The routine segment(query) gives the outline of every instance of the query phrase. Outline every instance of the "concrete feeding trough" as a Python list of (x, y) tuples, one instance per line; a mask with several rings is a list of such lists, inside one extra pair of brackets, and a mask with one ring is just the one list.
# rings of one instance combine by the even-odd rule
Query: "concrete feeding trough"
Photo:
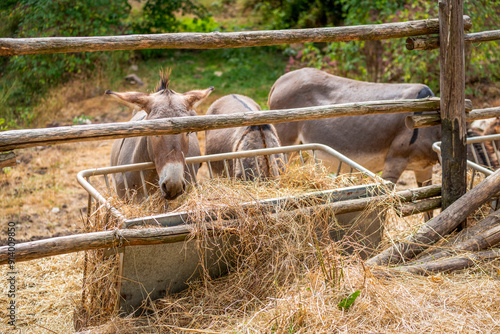
[[(155, 168), (153, 163), (136, 164), (92, 169), (81, 171), (77, 176), (78, 182), (89, 192), (89, 211), (93, 201), (105, 208), (118, 220), (121, 228), (132, 228), (139, 225), (163, 226), (166, 232), (172, 233), (172, 243), (141, 246), (124, 246), (119, 249), (120, 262), (119, 279), (116, 286), (119, 298), (116, 305), (123, 313), (131, 313), (141, 307), (145, 300), (154, 300), (162, 297), (169, 293), (175, 293), (187, 287), (187, 281), (199, 278), (203, 269), (208, 270), (212, 278), (228, 271), (222, 248), (216, 247), (206, 247), (206, 251), (200, 252), (199, 240), (186, 240), (190, 233), (190, 212), (167, 213), (136, 218), (128, 218), (117, 208), (112, 206), (105, 194), (113, 192), (110, 180), (114, 174), (138, 170), (141, 174), (144, 170)], [(193, 164), (202, 163), (207, 164), (210, 178), (214, 177), (212, 171), (211, 164), (216, 161), (222, 161), (225, 166), (232, 161), (236, 163), (243, 158), (256, 157), (263, 155), (271, 156), (282, 153), (286, 165), (292, 157), (302, 164), (310, 163), (321, 164), (321, 160), (328, 159), (330, 167), (335, 160), (337, 166), (335, 175), (347, 173), (364, 180), (363, 184), (335, 189), (305, 193), (295, 196), (282, 197), (242, 203), (242, 207), (258, 206), (272, 212), (283, 210), (287, 201), (312, 198), (323, 203), (329, 203), (379, 195), (393, 187), (392, 183), (383, 180), (353, 161), (327, 146), (319, 144), (309, 144), (187, 158), (186, 162), (190, 171), (194, 172)], [(375, 249), (381, 241), (383, 229), (384, 213), (377, 209), (370, 212), (356, 212), (334, 215), (340, 229), (329, 232), (333, 240), (339, 240), (348, 232), (362, 237), (358, 241), (369, 249)], [(207, 243), (217, 244), (221, 241), (216, 236), (209, 240), (201, 241)], [(195, 184), (199, 182), (195, 175)]]

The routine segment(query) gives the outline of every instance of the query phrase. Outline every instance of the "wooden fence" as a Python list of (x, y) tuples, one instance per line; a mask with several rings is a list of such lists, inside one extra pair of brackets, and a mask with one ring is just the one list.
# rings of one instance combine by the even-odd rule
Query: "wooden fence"
[[(154, 121), (135, 123), (117, 124), (74, 126), (51, 129), (13, 130), (0, 133), (0, 152), (41, 145), (49, 145), (67, 142), (97, 140), (158, 134), (169, 134), (219, 128), (293, 121), (307, 119), (366, 114), (434, 110), (440, 110), (441, 116), (429, 120), (429, 116), (414, 117), (407, 119), (407, 124), (417, 127), (442, 124), (442, 140), (443, 182), (442, 195), (444, 208), (464, 194), (466, 188), (465, 121), (500, 116), (500, 108), (474, 110), (466, 116), (466, 109), (472, 109), (470, 102), (464, 99), (465, 84), (464, 73), (464, 42), (473, 43), (500, 39), (500, 31), (467, 34), (463, 32), (471, 27), (471, 19), (463, 14), (463, 6), (452, 0), (439, 0), (439, 19), (424, 20), (360, 26), (289, 30), (240, 32), (234, 33), (191, 33), (63, 38), (28, 38), (20, 39), (0, 38), (0, 56), (91, 51), (101, 51), (175, 48), (186, 49), (230, 48), (312, 42), (331, 42), (361, 40), (375, 40), (408, 37), (407, 48), (418, 50), (440, 48), (441, 80), (441, 99), (434, 99), (394, 101), (381, 101), (251, 113), (244, 115), (233, 115), (193, 117), (189, 120), (167, 119), (161, 125)], [(8, 247), (0, 247), (0, 263), (4, 263)], [(116, 238), (111, 234), (102, 244), (114, 243)], [(88, 243), (77, 250), (96, 248)], [(15, 246), (30, 249), (31, 242)], [(3, 158), (12, 160), (12, 154), (4, 154)], [(422, 37), (422, 35), (439, 34), (439, 37)], [(44, 244), (58, 241), (54, 238), (46, 240)], [(3, 161), (0, 153), (0, 167)]]

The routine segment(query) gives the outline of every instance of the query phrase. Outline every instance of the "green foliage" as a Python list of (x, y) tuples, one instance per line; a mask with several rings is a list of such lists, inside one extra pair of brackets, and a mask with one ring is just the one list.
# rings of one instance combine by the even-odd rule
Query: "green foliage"
[(155, 33), (178, 32), (182, 30), (183, 24), (176, 16), (176, 13), (181, 13), (183, 16), (189, 14), (195, 16), (196, 20), (201, 19), (202, 21), (206, 19), (208, 20), (208, 13), (205, 7), (191, 0), (147, 0), (142, 10), (142, 14), (132, 25), (134, 32), (139, 33)]
[[(131, 32), (121, 23), (131, 9), (126, 0), (117, 0), (113, 1), (105, 0), (18, 0), (9, 3), (0, 8), (0, 19), (7, 23), (7, 28), (2, 30), (2, 37), (14, 37), (18, 38), (35, 37), (62, 37), (108, 35), (121, 34)], [(65, 82), (76, 75), (88, 75), (97, 69), (102, 69), (105, 64), (127, 60), (127, 53), (93, 52), (80, 53), (14, 56), (6, 59), (2, 72), (2, 80), (4, 84), (16, 80), (17, 82), (9, 94), (9, 100), (0, 101), (3, 110), (2, 114), (13, 118), (27, 127), (34, 116), (28, 116), (23, 106), (31, 105), (38, 98), (49, 88)]]
[(342, 5), (340, 0), (318, 0), (314, 1), (304, 0), (267, 0), (263, 1), (253, 0), (246, 0), (246, 6), (252, 8), (262, 14), (265, 22), (273, 29), (304, 28), (320, 26), (325, 26), (336, 25), (342, 21), (343, 16), (342, 9)]
[[(115, 35), (135, 33), (146, 33), (183, 31), (211, 31), (217, 28), (216, 23), (209, 17), (204, 7), (197, 5), (193, 0), (145, 0), (142, 8), (138, 11), (133, 11), (127, 0), (8, 0), (0, 3), (0, 19), (3, 23), (0, 27), (0, 37), (24, 38), (29, 37), (61, 37)], [(0, 57), (0, 86), (4, 88), (0, 93), (0, 97), (8, 93), (8, 99), (0, 99), (0, 116), (10, 124), (18, 123), (27, 127), (35, 117), (27, 116), (25, 107), (32, 105), (50, 88), (63, 84), (71, 79), (88, 77), (96, 73), (111, 75), (135, 53), (125, 51), (117, 52), (90, 52), (4, 57)], [(174, 15), (179, 12), (195, 16), (179, 20)], [(142, 56), (155, 53), (147, 50)], [(11, 82), (17, 82), (11, 87), (7, 87)]]
[[(331, 68), (335, 74), (355, 79), (363, 80), (389, 82), (417, 82), (427, 84), (434, 92), (439, 93), (439, 50), (425, 51), (412, 51), (406, 50), (404, 39), (387, 40), (370, 42), (358, 41), (342, 43), (331, 43), (321, 49), (317, 47), (312, 54), (310, 45), (305, 45), (302, 60), (310, 66), (321, 68)], [(360, 0), (341, 0), (344, 19), (343, 25), (355, 25), (372, 24), (438, 18), (438, 3), (421, 0), (414, 1)], [(466, 46), (466, 76), (467, 84), (478, 82), (495, 82), (500, 76), (500, 66), (498, 48), (498, 41)], [(477, 1), (465, 0), (463, 13), (471, 17), (475, 31), (496, 30), (500, 25), (500, 0), (489, 1), (483, 0)]]
[(246, 95), (252, 98), (262, 107), (266, 107), (270, 87), (283, 72), (285, 65), (286, 58), (282, 56), (276, 47), (257, 47), (253, 48), (243, 48), (193, 51), (181, 50), (166, 50), (164, 58), (147, 60), (142, 66), (147, 67), (147, 72), (137, 74), (142, 77), (151, 78), (147, 91), (152, 91), (157, 81), (153, 79), (158, 77), (159, 68), (172, 67), (171, 86), (175, 91), (184, 92), (194, 89), (203, 89), (212, 86), (216, 88), (209, 98), (236, 93)]
[(341, 300), (342, 301), (338, 303), (338, 307), (343, 310), (347, 311), (352, 305), (359, 295), (360, 293), (360, 291), (358, 290), (354, 292), (347, 297)]
[(80, 125), (91, 124), (90, 120), (92, 119), (92, 116), (82, 115), (79, 116), (74, 118), (73, 120), (73, 124), (76, 125)]

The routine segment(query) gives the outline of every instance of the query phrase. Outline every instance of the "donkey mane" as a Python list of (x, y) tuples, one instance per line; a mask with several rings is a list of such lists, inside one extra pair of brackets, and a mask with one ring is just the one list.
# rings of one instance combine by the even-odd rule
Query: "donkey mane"
[(165, 69), (161, 69), (160, 72), (160, 80), (155, 89), (156, 92), (165, 91), (167, 91), (168, 87), (169, 87), (170, 81), (171, 68), (167, 68), (165, 71)]

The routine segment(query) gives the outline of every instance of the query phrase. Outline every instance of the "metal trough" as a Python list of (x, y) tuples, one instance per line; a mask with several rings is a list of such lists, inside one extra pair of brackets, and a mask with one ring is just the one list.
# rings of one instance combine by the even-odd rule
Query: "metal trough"
[[(223, 274), (228, 269), (223, 254), (222, 247), (206, 247), (204, 253), (200, 255), (198, 242), (217, 244), (224, 242), (219, 238), (214, 236), (211, 240), (200, 240), (180, 241), (167, 244), (144, 246), (128, 246), (120, 248), (120, 263), (119, 274), (121, 279), (117, 283), (119, 299), (118, 306), (124, 313), (130, 313), (141, 307), (145, 300), (152, 300), (163, 297), (168, 293), (175, 293), (187, 287), (186, 282), (201, 277), (202, 267), (206, 268), (212, 277)], [(187, 158), (186, 162), (191, 171), (194, 163), (206, 163), (212, 178), (211, 165), (214, 161), (222, 161), (226, 166), (231, 160), (252, 157), (282, 153), (287, 163), (293, 154), (304, 165), (308, 159), (317, 164), (321, 163), (320, 157), (338, 161), (337, 174), (347, 172), (362, 178), (368, 178), (368, 184), (301, 194), (297, 196), (289, 196), (242, 203), (242, 207), (258, 206), (269, 211), (288, 210), (284, 204), (299, 199), (314, 198), (316, 202), (326, 203), (379, 195), (386, 189), (392, 188), (394, 184), (383, 180), (353, 161), (327, 146), (319, 144), (309, 144)], [(118, 209), (113, 207), (102, 192), (112, 192), (110, 178), (116, 173), (124, 173), (130, 171), (137, 171), (141, 173), (145, 170), (154, 168), (153, 162), (85, 170), (78, 173), (77, 180), (89, 192), (89, 212), (93, 201), (106, 208), (120, 223), (120, 228), (129, 228), (139, 225), (160, 225), (168, 229), (175, 229), (177, 233), (189, 236), (189, 212), (168, 213), (136, 218), (128, 218)], [(340, 240), (346, 233), (361, 235), (358, 241), (365, 245), (367, 249), (375, 249), (381, 240), (384, 216), (378, 210), (368, 213), (354, 212), (334, 216), (341, 228), (330, 233), (333, 240)], [(207, 220), (211, 219), (209, 211), (206, 215)], [(146, 187), (143, 181), (144, 192)]]

